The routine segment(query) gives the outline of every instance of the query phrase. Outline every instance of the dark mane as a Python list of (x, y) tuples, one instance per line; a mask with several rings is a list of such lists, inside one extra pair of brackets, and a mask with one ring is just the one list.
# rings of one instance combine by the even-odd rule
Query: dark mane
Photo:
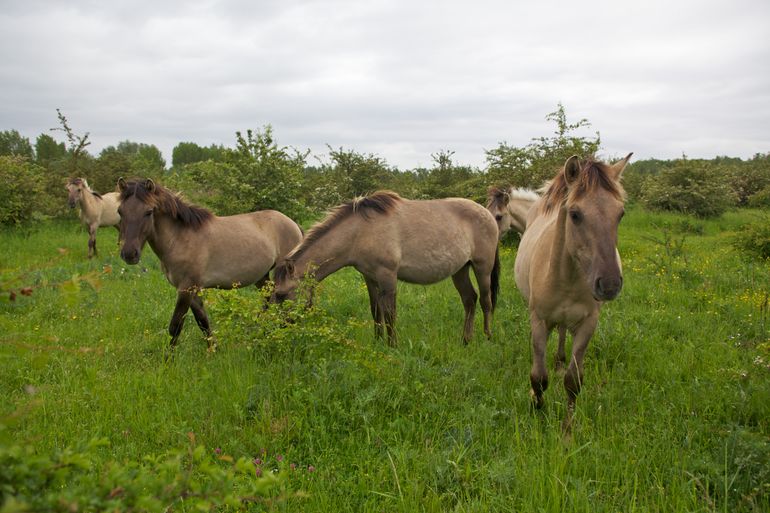
[(600, 188), (609, 192), (619, 200), (624, 200), (625, 193), (618, 180), (613, 179), (610, 173), (610, 166), (597, 160), (593, 156), (581, 161), (581, 171), (573, 184), (569, 188), (562, 168), (550, 182), (548, 182), (542, 190), (543, 200), (541, 207), (546, 214), (563, 204), (576, 201), (588, 193)]
[(159, 185), (153, 183), (147, 180), (128, 181), (120, 194), (121, 202), (133, 196), (145, 204), (154, 208), (163, 213), (168, 215), (183, 225), (197, 230), (213, 218), (213, 214), (207, 209), (185, 203), (180, 196)]
[[(365, 219), (369, 219), (371, 215), (376, 214), (385, 215), (392, 211), (397, 204), (403, 199), (393, 191), (379, 191), (367, 196), (359, 197), (333, 208), (323, 220), (313, 226), (308, 232), (299, 246), (287, 256), (287, 259), (296, 259), (310, 246), (322, 237), (342, 221), (354, 214), (361, 216)], [(282, 272), (286, 271), (277, 268), (276, 272)]]

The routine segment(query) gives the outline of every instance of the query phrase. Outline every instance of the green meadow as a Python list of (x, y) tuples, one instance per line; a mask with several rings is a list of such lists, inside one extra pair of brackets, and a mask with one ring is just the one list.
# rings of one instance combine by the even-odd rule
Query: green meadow
[[(60, 511), (230, 511), (241, 507), (252, 511), (601, 512), (770, 512), (770, 263), (745, 258), (731, 244), (739, 226), (756, 219), (759, 211), (739, 210), (709, 221), (630, 208), (620, 228), (619, 242), (625, 281), (621, 297), (605, 306), (585, 359), (585, 379), (571, 439), (561, 437), (566, 396), (552, 363), (555, 338), (549, 347), (550, 385), (543, 410), (532, 410), (529, 395), (530, 346), (527, 310), (512, 280), (516, 247), (503, 247), (501, 292), (490, 341), (484, 337), (477, 311), (475, 341), (461, 344), (462, 306), (450, 280), (431, 287), (398, 284), (398, 347), (374, 339), (365, 284), (353, 269), (339, 272), (318, 285), (313, 309), (264, 307), (263, 293), (254, 289), (206, 292), (205, 299), (218, 347), (211, 353), (190, 314), (174, 355), (169, 355), (167, 327), (176, 297), (148, 246), (138, 267), (120, 261), (114, 228), (99, 230), (99, 257), (86, 260), (87, 235), (73, 219), (0, 230), (0, 463), (0, 512), (42, 510), (34, 504), (52, 504)], [(259, 498), (244, 495), (256, 485)]]

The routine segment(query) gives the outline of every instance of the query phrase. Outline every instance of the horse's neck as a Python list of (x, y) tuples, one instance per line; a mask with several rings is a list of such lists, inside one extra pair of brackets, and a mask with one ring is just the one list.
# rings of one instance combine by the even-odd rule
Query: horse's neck
[(568, 216), (568, 212), (566, 206), (561, 206), (555, 214), (555, 220), (551, 228), (553, 230), (551, 248), (549, 262), (550, 274), (552, 278), (561, 281), (574, 277), (575, 273), (579, 271), (571, 255), (567, 250), (566, 237), (566, 225)]
[(527, 224), (527, 215), (534, 201), (520, 199), (522, 200), (516, 200), (509, 202), (508, 209), (509, 214), (513, 217), (513, 228), (520, 233), (523, 233)]
[(147, 241), (151, 248), (162, 262), (168, 258), (173, 248), (173, 242), (175, 238), (175, 232), (179, 229), (174, 226), (174, 221), (164, 214), (156, 213), (155, 215), (153, 232), (147, 237)]
[(90, 219), (93, 218), (98, 211), (98, 203), (100, 200), (94, 195), (90, 189), (83, 191), (80, 198), (80, 205), (81, 211), (83, 215)]
[(350, 241), (332, 237), (328, 234), (313, 242), (295, 261), (295, 268), (302, 277), (310, 271), (314, 279), (319, 282), (334, 272), (347, 265), (350, 260), (349, 255)]

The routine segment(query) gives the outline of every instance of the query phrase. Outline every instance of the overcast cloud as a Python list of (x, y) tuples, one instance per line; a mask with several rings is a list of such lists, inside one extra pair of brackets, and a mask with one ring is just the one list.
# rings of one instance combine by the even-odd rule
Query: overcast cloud
[(402, 169), (431, 165), (432, 152), (454, 150), (456, 163), (485, 167), (485, 151), (504, 141), (519, 147), (554, 130), (544, 117), (562, 101), (570, 121), (587, 118), (593, 125), (584, 135), (601, 132), (603, 156), (612, 157), (635, 151), (635, 158), (713, 157), (721, 154), (746, 158), (770, 150), (770, 2), (766, 0), (709, 1), (703, 0), (627, 2), (619, 1), (380, 1), (156, 1), (3, 1), (0, 12), (0, 130), (16, 129), (32, 140), (57, 125), (56, 108), (61, 108), (77, 133), (90, 132), (92, 154), (126, 139), (157, 145), (170, 165), (172, 148), (181, 141), (234, 146), (235, 132), (272, 124), (279, 144), (309, 150), (324, 159), (328, 145), (376, 154)]

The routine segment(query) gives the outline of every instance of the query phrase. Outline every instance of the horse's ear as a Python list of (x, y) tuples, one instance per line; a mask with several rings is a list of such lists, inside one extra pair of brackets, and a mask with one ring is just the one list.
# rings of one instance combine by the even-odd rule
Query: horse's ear
[(564, 176), (567, 186), (571, 186), (578, 177), (581, 171), (581, 167), (578, 155), (574, 155), (569, 157), (565, 163), (563, 172)]
[(127, 183), (123, 177), (120, 177), (118, 180), (117, 185), (119, 190), (122, 192), (127, 188)]
[(155, 189), (155, 184), (153, 180), (148, 178), (147, 180), (146, 178), (144, 185), (145, 189), (149, 192), (153, 192)]
[(623, 171), (627, 165), (630, 159), (634, 152), (631, 152), (623, 159), (615, 163), (611, 167), (612, 173), (615, 180), (619, 179)]

